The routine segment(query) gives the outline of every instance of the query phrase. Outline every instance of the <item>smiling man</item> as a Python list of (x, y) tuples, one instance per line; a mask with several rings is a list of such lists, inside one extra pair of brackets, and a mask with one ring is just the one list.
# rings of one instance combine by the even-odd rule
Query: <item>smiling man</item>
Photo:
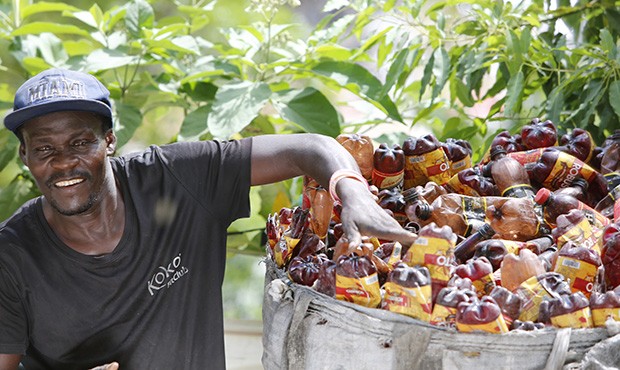
[(363, 234), (410, 244), (415, 238), (376, 204), (352, 157), (332, 138), (311, 134), (259, 136), (235, 141), (204, 141), (152, 146), (142, 152), (114, 158), (116, 142), (108, 90), (90, 74), (50, 68), (27, 81), (17, 90), (13, 110), (5, 119), (5, 126), (20, 138), (20, 158), (30, 170), (42, 195), (27, 202), (0, 226), (0, 369), (87, 369), (95, 367), (113, 369), (225, 369), (221, 286), (224, 274), (226, 231), (231, 221), (249, 215), (249, 187), (306, 174), (335, 189), (343, 204), (342, 219), (346, 236), (354, 243), (359, 243)]

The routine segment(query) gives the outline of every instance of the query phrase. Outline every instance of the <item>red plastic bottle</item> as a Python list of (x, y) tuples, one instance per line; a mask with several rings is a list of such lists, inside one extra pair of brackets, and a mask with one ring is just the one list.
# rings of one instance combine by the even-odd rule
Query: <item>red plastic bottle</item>
[(521, 143), (528, 149), (542, 148), (556, 146), (558, 142), (557, 139), (557, 130), (552, 121), (549, 120), (541, 121), (538, 117), (531, 120), (529, 124), (522, 127), (521, 132)]
[(613, 290), (611, 290), (604, 293), (597, 292), (593, 292), (590, 298), (590, 307), (592, 315), (593, 325), (595, 327), (604, 327), (607, 320), (610, 319), (616, 321), (620, 321), (620, 295)]
[(499, 191), (497, 187), (493, 182), (492, 179), (481, 174), (481, 171), (477, 168), (467, 168), (452, 176), (448, 182), (444, 186), (448, 192), (457, 193), (470, 196), (499, 196)]
[(468, 260), (473, 257), (477, 246), (479, 242), (483, 241), (492, 237), (496, 233), (489, 224), (484, 224), (474, 233), (469, 236), (463, 241), (456, 245), (454, 253), (457, 263), (462, 263)]
[(564, 295), (541, 302), (540, 307), (540, 321), (558, 328), (589, 328), (593, 327), (592, 317), (589, 305), (589, 299), (581, 292), (568, 295)]
[(375, 151), (373, 155), (373, 161), (372, 184), (378, 187), (378, 189), (401, 188), (403, 183), (404, 174), (405, 158), (403, 150), (399, 145), (395, 144), (390, 148), (387, 144), (381, 143)]
[(552, 236), (558, 248), (561, 248), (566, 242), (573, 242), (582, 246), (593, 249), (600, 253), (602, 245), (601, 237), (604, 229), (592, 226), (588, 218), (582, 210), (576, 209), (572, 209), (568, 213), (558, 216), (556, 220), (556, 226), (552, 231)]
[(571, 132), (563, 135), (560, 139), (558, 149), (574, 156), (586, 163), (590, 161), (593, 155), (596, 145), (590, 133), (584, 129), (578, 128), (574, 128)]
[(336, 285), (335, 292), (336, 299), (355, 303), (364, 306), (374, 308), (378, 307), (381, 301), (381, 296), (377, 270), (371, 259), (365, 256), (351, 255), (342, 255), (337, 259), (336, 274)]
[(404, 187), (405, 189), (424, 184), (429, 181), (433, 181), (440, 185), (445, 184), (450, 178), (450, 164), (447, 155), (438, 139), (432, 133), (419, 138), (413, 137), (408, 137), (403, 144), (403, 149), (406, 159), (405, 166)]
[(411, 267), (400, 261), (388, 275), (387, 279), (383, 287), (385, 293), (382, 302), (382, 308), (394, 312), (402, 314), (428, 322), (430, 321), (432, 310), (432, 301), (431, 278), (429, 270), (425, 267), (421, 266), (415, 266)]
[(620, 224), (615, 223), (608, 226), (604, 231), (602, 238), (603, 245), (601, 253), (601, 258), (604, 269), (605, 282), (608, 290), (610, 290), (620, 286)]
[(608, 137), (603, 148), (600, 167), (601, 171), (608, 183), (608, 189), (610, 190), (620, 185), (620, 130), (616, 130), (613, 134)]
[(457, 265), (454, 270), (454, 274), (462, 278), (469, 278), (472, 282), (479, 298), (489, 294), (496, 285), (493, 276), (493, 268), (489, 261), (484, 257), (479, 257), (481, 258), (467, 260), (467, 262)]
[(553, 266), (552, 271), (562, 274), (568, 281), (573, 293), (580, 291), (589, 298), (593, 290), (599, 267), (602, 264), (600, 254), (594, 250), (587, 248), (568, 242), (560, 250)]
[(408, 222), (407, 217), (405, 211), (406, 202), (403, 196), (399, 190), (395, 188), (385, 189), (381, 190), (378, 194), (378, 204), (384, 209), (390, 210), (392, 212), (392, 216), (403, 226)]
[(497, 302), (500, 307), (505, 320), (508, 327), (511, 327), (513, 322), (518, 319), (521, 311), (522, 303), (521, 298), (517, 295), (505, 288), (500, 286), (495, 286), (489, 294), (490, 298), (491, 297)]
[(467, 332), (480, 331), (497, 334), (507, 333), (509, 330), (499, 306), (495, 300), (489, 296), (484, 296), (481, 300), (466, 301), (460, 302), (457, 308), (456, 323), (457, 329), (461, 332)]
[(544, 218), (547, 223), (553, 227), (556, 227), (556, 220), (558, 216), (569, 213), (571, 210), (576, 209), (583, 211), (591, 225), (598, 228), (603, 228), (612, 222), (609, 219), (576, 198), (569, 195), (559, 193), (555, 193), (545, 188), (541, 188), (536, 194), (535, 199), (536, 202), (544, 207)]
[(482, 174), (489, 173), (493, 179), (498, 189), (501, 196), (534, 199), (534, 190), (530, 183), (529, 176), (524, 166), (514, 158), (507, 156), (506, 150), (500, 146), (491, 149), (491, 162), (484, 167), (489, 169)]
[(467, 140), (448, 138), (442, 145), (443, 148), (447, 155), (450, 166), (449, 172), (451, 177), (463, 170), (472, 167), (472, 163), (471, 156), (473, 152), (471, 145)]
[(447, 286), (440, 290), (434, 302), (433, 311), (431, 317), (431, 324), (443, 327), (456, 328), (456, 314), (459, 303), (472, 301), (477, 299), (476, 293), (472, 290), (468, 289), (464, 289), (454, 286)]

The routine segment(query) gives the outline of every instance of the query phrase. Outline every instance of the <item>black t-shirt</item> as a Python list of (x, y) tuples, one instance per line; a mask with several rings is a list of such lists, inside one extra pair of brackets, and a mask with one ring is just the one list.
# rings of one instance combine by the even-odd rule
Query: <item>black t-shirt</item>
[(27, 369), (84, 369), (114, 361), (119, 362), (122, 370), (145, 369), (225, 369), (225, 362), (221, 289), (225, 266), (226, 229), (232, 221), (249, 215), (250, 159), (251, 139), (237, 141), (180, 143), (159, 147), (152, 147), (140, 154), (110, 159), (116, 179), (120, 184), (126, 209), (124, 234), (113, 252), (103, 256), (87, 256), (72, 250), (57, 237), (44, 218), (40, 198), (29, 201), (0, 226), (0, 353), (26, 353), (23, 363)]

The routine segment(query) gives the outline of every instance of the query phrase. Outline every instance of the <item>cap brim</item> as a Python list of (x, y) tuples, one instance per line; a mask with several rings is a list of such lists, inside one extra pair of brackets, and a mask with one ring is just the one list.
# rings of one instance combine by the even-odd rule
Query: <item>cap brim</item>
[(96, 113), (112, 119), (112, 112), (110, 106), (98, 100), (74, 99), (65, 99), (61, 101), (55, 101), (42, 104), (29, 106), (10, 113), (5, 117), (4, 122), (5, 126), (10, 130), (14, 132), (27, 121), (46, 114), (62, 111), (80, 111)]

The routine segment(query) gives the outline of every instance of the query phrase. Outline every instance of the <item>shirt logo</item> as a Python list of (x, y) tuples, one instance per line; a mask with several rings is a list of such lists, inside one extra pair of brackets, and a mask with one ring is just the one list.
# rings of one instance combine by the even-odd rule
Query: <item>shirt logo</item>
[(33, 86), (29, 87), (28, 91), (29, 95), (29, 104), (36, 103), (36, 102), (50, 99), (65, 98), (82, 99), (86, 98), (84, 84), (81, 82), (61, 77), (50, 77)]
[(181, 278), (186, 275), (189, 271), (186, 267), (182, 265), (181, 254), (179, 254), (173, 258), (171, 262), (166, 265), (160, 265), (147, 283), (147, 287), (151, 296), (153, 296), (162, 289), (168, 289)]

